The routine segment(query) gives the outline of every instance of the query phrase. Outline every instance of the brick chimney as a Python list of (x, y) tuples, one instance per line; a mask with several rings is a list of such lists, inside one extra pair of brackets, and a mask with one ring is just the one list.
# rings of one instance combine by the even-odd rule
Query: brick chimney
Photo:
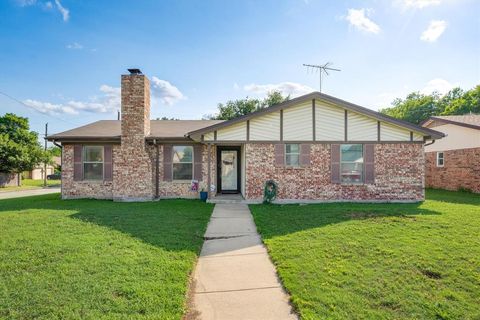
[(143, 138), (149, 135), (150, 131), (150, 80), (137, 69), (129, 69), (130, 74), (121, 76), (121, 129), (122, 139), (125, 137), (133, 137), (145, 139)]
[(113, 199), (119, 201), (136, 201), (149, 200), (153, 198), (152, 161), (145, 139), (150, 133), (150, 80), (138, 69), (129, 69), (130, 74), (121, 76), (121, 144), (118, 153), (114, 152), (113, 189)]

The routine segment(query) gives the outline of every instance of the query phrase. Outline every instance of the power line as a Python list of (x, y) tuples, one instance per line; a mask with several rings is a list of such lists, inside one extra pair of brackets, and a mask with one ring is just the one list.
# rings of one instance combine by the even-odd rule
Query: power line
[(38, 113), (45, 116), (53, 118), (57, 120), (63, 121), (63, 122), (75, 125), (79, 125), (78, 123), (74, 123), (64, 119), (54, 116), (50, 114), (41, 112), (33, 107), (26, 104), (22, 101), (8, 94), (1, 91), (0, 90), (0, 94), (22, 105), (26, 107), (30, 110), (33, 110)]

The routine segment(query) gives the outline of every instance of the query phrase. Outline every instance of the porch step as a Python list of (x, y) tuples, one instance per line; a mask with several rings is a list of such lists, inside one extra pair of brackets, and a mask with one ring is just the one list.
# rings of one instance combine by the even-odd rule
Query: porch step
[(213, 198), (208, 200), (207, 199), (207, 203), (220, 204), (240, 204), (247, 203), (244, 199), (240, 199), (236, 200), (232, 199), (228, 200), (229, 199), (217, 199)]
[(246, 203), (245, 199), (239, 194), (221, 194), (207, 200), (208, 203), (221, 204), (233, 204)]

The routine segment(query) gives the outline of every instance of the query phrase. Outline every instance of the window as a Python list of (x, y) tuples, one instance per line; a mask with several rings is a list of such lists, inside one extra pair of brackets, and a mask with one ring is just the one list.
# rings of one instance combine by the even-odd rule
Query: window
[(286, 166), (299, 166), (300, 149), (299, 144), (286, 144), (285, 147), (285, 162)]
[(192, 180), (193, 176), (193, 146), (173, 146), (173, 180)]
[(341, 183), (363, 183), (363, 166), (364, 162), (363, 155), (363, 145), (359, 144), (345, 144), (341, 145), (340, 152), (340, 167)]
[(443, 167), (444, 165), (444, 152), (437, 152), (436, 165), (438, 167)]
[(104, 153), (103, 146), (84, 146), (83, 159), (83, 164), (84, 180), (103, 180), (103, 167)]

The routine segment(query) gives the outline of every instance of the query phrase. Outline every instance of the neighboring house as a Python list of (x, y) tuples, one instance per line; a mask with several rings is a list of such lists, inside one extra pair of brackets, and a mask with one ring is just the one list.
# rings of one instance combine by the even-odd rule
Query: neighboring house
[(467, 189), (480, 194), (480, 115), (468, 114), (469, 115), (447, 116), (439, 116), (431, 117), (422, 123), (425, 128), (432, 128), (445, 134), (445, 138), (425, 147), (426, 155), (426, 184), (428, 187), (439, 188), (450, 190)]
[[(25, 179), (42, 180), (44, 179), (44, 173), (45, 169), (43, 164), (40, 164), (37, 166), (32, 170), (23, 172), (23, 176)], [(54, 163), (53, 165), (49, 164), (47, 165), (46, 170), (46, 174), (47, 176), (55, 173), (55, 169), (60, 167), (61, 165), (61, 157), (53, 157), (53, 161)]]
[(228, 121), (198, 120), (150, 120), (150, 82), (138, 69), (133, 69), (129, 75), (121, 75), (121, 120), (100, 121), (68, 131), (49, 136), (49, 140), (61, 143), (63, 147), (62, 176), (62, 198), (102, 198), (129, 201), (159, 198), (198, 197), (198, 190), (209, 190), (209, 198), (224, 193), (240, 193), (246, 199), (253, 202), (262, 200), (265, 182), (271, 179), (278, 183), (278, 200), (289, 201), (418, 201), (424, 200), (424, 143), (428, 140), (441, 138), (444, 134), (404, 122), (330, 96), (316, 92)]
[(0, 172), (0, 188), (18, 186), (20, 186), (20, 175), (18, 174), (12, 173), (8, 173)]

